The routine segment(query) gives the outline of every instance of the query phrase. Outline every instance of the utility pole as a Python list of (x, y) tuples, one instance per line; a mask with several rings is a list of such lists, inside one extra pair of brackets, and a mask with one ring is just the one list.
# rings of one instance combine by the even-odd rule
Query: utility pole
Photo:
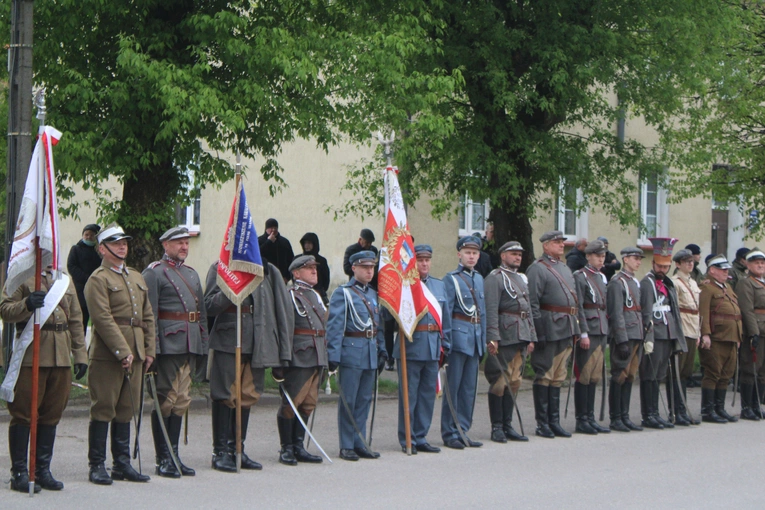
[[(33, 75), (32, 68), (33, 50), (33, 0), (12, 0), (11, 15), (11, 35), (8, 55), (9, 87), (9, 104), (7, 166), (6, 184), (7, 188), (6, 218), (3, 272), (3, 281), (7, 275), (7, 265), (10, 254), (32, 151), (32, 97)], [(3, 330), (3, 348), (5, 363), (9, 362), (14, 330), (13, 324), (5, 324)]]

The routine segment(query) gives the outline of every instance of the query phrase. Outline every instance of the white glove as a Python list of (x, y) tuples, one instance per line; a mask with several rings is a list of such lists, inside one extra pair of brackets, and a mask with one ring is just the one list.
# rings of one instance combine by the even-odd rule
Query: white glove
[(644, 353), (646, 354), (650, 354), (653, 352), (654, 346), (654, 342), (652, 341), (645, 341), (644, 344)]

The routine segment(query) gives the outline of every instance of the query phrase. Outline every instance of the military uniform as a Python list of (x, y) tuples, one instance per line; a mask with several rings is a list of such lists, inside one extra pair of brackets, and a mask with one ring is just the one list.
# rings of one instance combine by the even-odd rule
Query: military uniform
[[(512, 427), (513, 409), (523, 376), (526, 349), (529, 344), (537, 341), (529, 299), (528, 282), (525, 275), (502, 265), (490, 273), (485, 282), (486, 303), (487, 343), (495, 341), (498, 345), (497, 355), (490, 355), (486, 361), (484, 373), (490, 385), (488, 396), (490, 417), (492, 425), (492, 441), (504, 443), (509, 439), (517, 441), (528, 441), (526, 437), (519, 434)], [(523, 251), (519, 243), (510, 242), (500, 248), (500, 253), (511, 250)]]
[(209, 344), (212, 354), (209, 370), (210, 374), (210, 394), (212, 402), (213, 451), (212, 465), (214, 469), (226, 472), (235, 472), (236, 407), (241, 404), (242, 469), (263, 469), (260, 464), (250, 459), (244, 452), (244, 442), (246, 438), (251, 406), (257, 403), (264, 389), (266, 367), (287, 367), (292, 358), (292, 336), (294, 328), (294, 317), (293, 308), (287, 288), (277, 267), (269, 263), (264, 264), (264, 280), (241, 304), (241, 403), (237, 402), (235, 390), (236, 384), (236, 362), (237, 326), (236, 307), (221, 290), (217, 283), (217, 260), (208, 270), (204, 300), (208, 317), (214, 317), (214, 323), (209, 334)]
[[(376, 458), (380, 455), (367, 450), (363, 442), (355, 432), (352, 419), (366, 440), (366, 423), (375, 385), (375, 371), (379, 368), (380, 360), (385, 361), (384, 334), (376, 292), (371, 286), (362, 284), (352, 277), (349, 282), (338, 287), (331, 296), (327, 326), (327, 346), (330, 371), (339, 368), (339, 384), (352, 416), (349, 416), (342, 399), (338, 400), (338, 428), (341, 456), (347, 460), (358, 460), (359, 456), (366, 458)], [(375, 253), (370, 251), (361, 251), (350, 256), (350, 265), (370, 262), (374, 265)]]
[[(611, 378), (609, 394), (610, 429), (624, 432), (643, 430), (631, 421), (629, 415), (632, 386), (640, 364), (643, 341), (652, 339), (652, 332), (646, 333), (643, 323), (641, 305), (641, 293), (639, 281), (625, 268), (610, 280), (607, 286), (607, 315), (609, 323)], [(629, 247), (621, 251), (622, 257), (635, 256), (643, 257), (643, 252), (639, 248)]]
[[(451, 328), (448, 339), (446, 374), (453, 405), (461, 429), (466, 435), (471, 426), (475, 402), (479, 362), (486, 347), (486, 310), (483, 278), (476, 270), (469, 270), (460, 264), (457, 269), (448, 273), (444, 279), (446, 302), (444, 314), (451, 314)], [(445, 445), (452, 447), (458, 446), (454, 442), (461, 442), (458, 429), (448, 405), (442, 405), (441, 420), (441, 435)], [(467, 247), (480, 249), (481, 241), (473, 236), (459, 240), (457, 250)], [(479, 442), (469, 441), (476, 446), (480, 446)]]
[[(742, 411), (740, 417), (752, 420), (758, 420), (763, 417), (758, 397), (762, 398), (765, 387), (765, 368), (763, 368), (765, 359), (765, 279), (750, 274), (745, 278), (739, 281), (735, 289), (741, 311), (743, 328), (743, 334), (740, 352), (740, 386)], [(747, 260), (755, 260), (765, 257), (761, 251), (755, 249), (747, 256)]]
[[(726, 412), (724, 408), (725, 396), (728, 384), (735, 371), (738, 345), (742, 338), (742, 317), (737, 296), (728, 283), (720, 283), (713, 278), (701, 285), (699, 312), (702, 318), (701, 329), (702, 336), (709, 336), (711, 343), (710, 347), (699, 351), (701, 364), (704, 370), (702, 382), (702, 421), (721, 423), (738, 420)], [(709, 265), (723, 269), (730, 265), (724, 256), (718, 255), (709, 261)]]
[[(586, 335), (589, 340), (589, 349), (583, 349), (580, 342), (574, 352), (575, 392), (575, 404), (577, 424), (577, 432), (592, 434), (610, 432), (610, 429), (600, 426), (595, 419), (594, 409), (597, 385), (601, 382), (608, 331), (608, 321), (606, 313), (606, 276), (588, 263), (585, 267), (575, 272), (574, 276), (579, 304), (579, 324), (583, 339)], [(596, 240), (589, 243), (585, 250), (585, 254), (606, 253), (605, 244)]]
[[(571, 353), (573, 342), (580, 334), (578, 317), (579, 305), (573, 276), (566, 264), (544, 253), (526, 270), (529, 283), (530, 301), (538, 342), (531, 356), (531, 363), (535, 373), (533, 390), (537, 425), (537, 435), (544, 437), (570, 437), (570, 433), (564, 430), (560, 425), (560, 396), (561, 386), (567, 375), (567, 362)], [(541, 240), (554, 234), (563, 237), (559, 232), (553, 231), (542, 236)]]
[[(77, 369), (79, 377), (83, 377), (87, 359), (82, 321), (82, 315), (74, 285), (70, 279), (68, 289), (45, 323), (41, 325), (39, 349), (37, 441), (36, 450), (35, 483), (47, 489), (58, 490), (63, 489), (63, 484), (53, 479), (50, 470), (57, 425), (68, 402), (70, 390), (72, 358)], [(11, 488), (23, 492), (28, 491), (27, 452), (30, 432), (31, 414), (30, 403), (32, 398), (31, 389), (33, 348), (31, 344), (25, 353), (15, 389), (13, 402), (7, 404), (11, 419), (9, 427), (9, 448), (12, 464)], [(28, 321), (33, 320), (33, 312), (27, 304), (27, 299), (34, 290), (34, 277), (24, 282), (9, 296), (4, 290), (0, 307), (0, 316), (5, 323), (16, 323), (17, 337), (20, 337)], [(45, 270), (41, 280), (41, 290), (47, 292), (54, 282), (51, 270)]]

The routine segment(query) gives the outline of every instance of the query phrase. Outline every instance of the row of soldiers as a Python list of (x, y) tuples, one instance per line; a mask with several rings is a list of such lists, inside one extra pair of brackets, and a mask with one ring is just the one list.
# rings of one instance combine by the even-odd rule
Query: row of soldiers
[[(91, 482), (106, 485), (115, 480), (148, 481), (130, 465), (130, 429), (147, 380), (156, 407), (151, 415), (158, 475), (174, 478), (196, 474), (180, 460), (178, 444), (196, 359), (210, 352), (207, 368), (212, 403), (213, 469), (236, 472), (236, 407), (241, 407), (241, 442), (246, 440), (250, 410), (262, 395), (267, 367), (279, 383), (283, 400), (276, 415), (281, 447), (278, 460), (285, 465), (322, 462), (303, 447), (307, 422), (315, 407), (326, 367), (339, 378), (338, 427), (341, 459), (379, 458), (366, 441), (366, 426), (376, 375), (385, 366), (384, 321), (375, 292), (369, 285), (377, 263), (375, 252), (361, 251), (350, 257), (353, 277), (334, 291), (327, 308), (316, 290), (316, 260), (310, 255), (299, 256), (288, 266), (294, 282), (288, 289), (275, 265), (265, 264), (263, 283), (237, 308), (217, 286), (217, 261), (209, 268), (204, 292), (198, 273), (186, 264), (190, 234), (183, 228), (170, 229), (160, 237), (165, 254), (141, 274), (125, 265), (130, 237), (117, 225), (99, 232), (97, 249), (103, 263), (86, 282), (85, 295), (93, 325), (89, 357), (85, 351), (81, 312), (72, 285), (42, 325), (35, 490), (64, 488), (49, 472), (56, 426), (67, 403), (72, 374), (70, 352), (78, 380), (88, 372), (91, 400), (88, 456)], [(757, 249), (748, 254), (750, 277), (740, 284), (741, 303), (726, 282), (728, 263), (721, 255), (710, 261), (709, 281), (698, 291), (686, 278), (677, 286), (667, 275), (673, 240), (656, 238), (652, 271), (639, 283), (634, 276), (644, 256), (639, 248), (622, 249), (623, 270), (607, 286), (600, 272), (606, 248), (597, 240), (587, 246), (588, 265), (573, 275), (562, 261), (565, 238), (555, 230), (541, 236), (544, 253), (528, 270), (528, 276), (518, 273), (523, 247), (511, 241), (500, 248), (501, 266), (484, 279), (474, 269), (480, 255), (481, 240), (470, 236), (457, 241), (458, 268), (440, 280), (430, 275), (431, 246), (414, 246), (419, 276), (442, 307), (441, 319), (428, 313), (419, 322), (406, 349), (413, 452), (438, 453), (426, 440), (432, 418), (440, 363), (444, 365), (446, 405), (442, 406), (441, 435), (445, 446), (455, 449), (482, 446), (467, 436), (472, 423), (479, 363), (488, 351), (485, 374), (490, 384), (489, 403), (493, 441), (528, 440), (512, 428), (512, 414), (527, 354), (535, 371), (533, 396), (539, 437), (571, 436), (560, 424), (560, 390), (567, 373), (567, 360), (574, 349), (576, 431), (589, 434), (610, 431), (594, 419), (595, 386), (601, 380), (606, 343), (611, 351), (610, 429), (641, 430), (629, 418), (630, 392), (639, 370), (643, 426), (658, 428), (673, 426), (658, 414), (658, 383), (667, 377), (668, 359), (681, 352), (687, 361), (674, 357), (674, 368), (685, 371), (691, 345), (700, 344), (704, 378), (702, 382), (703, 421), (724, 422), (736, 420), (724, 411), (725, 393), (742, 337), (742, 418), (761, 419), (755, 376), (765, 381), (754, 350), (761, 349), (759, 327), (765, 328), (765, 255)], [(29, 440), (31, 355), (28, 351), (10, 408), (11, 488), (27, 491), (27, 449)], [(47, 269), (43, 275), (43, 290), (35, 292), (33, 278), (0, 302), (2, 320), (22, 325), (43, 306), (54, 275)], [(690, 422), (682, 384), (670, 388), (675, 423)], [(681, 278), (693, 268), (692, 257), (680, 251), (675, 256)], [(235, 366), (237, 314), (241, 315), (242, 351), (240, 371)], [(399, 398), (399, 441), (405, 450), (403, 398)], [(111, 426), (112, 473), (105, 469), (107, 437)], [(242, 453), (241, 468), (261, 470), (262, 466)], [(241, 378), (241, 402), (235, 393), (237, 371)]]

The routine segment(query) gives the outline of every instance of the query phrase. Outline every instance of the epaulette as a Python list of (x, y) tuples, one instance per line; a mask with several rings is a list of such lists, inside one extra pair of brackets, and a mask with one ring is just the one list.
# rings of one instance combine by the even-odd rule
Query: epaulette
[(428, 279), (432, 279), (438, 281), (444, 281), (441, 279), (436, 277), (430, 276), (429, 275)]
[(162, 261), (155, 261), (151, 263), (146, 268), (153, 269), (162, 263), (160, 262)]
[(95, 274), (102, 271), (104, 268), (104, 266), (98, 266), (100, 267), (96, 268), (92, 274)]
[(490, 275), (496, 275), (501, 273), (501, 270), (498, 268), (496, 268), (490, 272)]

